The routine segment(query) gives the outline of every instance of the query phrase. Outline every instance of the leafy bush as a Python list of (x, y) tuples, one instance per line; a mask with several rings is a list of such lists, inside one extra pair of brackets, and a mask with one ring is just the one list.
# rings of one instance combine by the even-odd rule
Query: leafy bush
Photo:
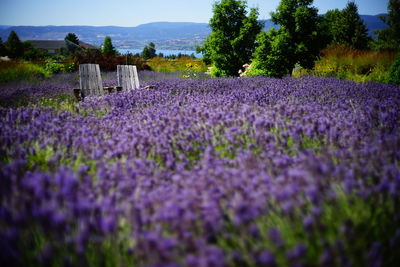
[(48, 60), (45, 65), (45, 69), (51, 73), (54, 74), (60, 73), (65, 71), (64, 65), (60, 63), (52, 61), (53, 60)]
[(395, 84), (400, 85), (400, 52), (396, 57), (393, 63), (389, 69), (388, 72), (388, 82), (391, 83)]

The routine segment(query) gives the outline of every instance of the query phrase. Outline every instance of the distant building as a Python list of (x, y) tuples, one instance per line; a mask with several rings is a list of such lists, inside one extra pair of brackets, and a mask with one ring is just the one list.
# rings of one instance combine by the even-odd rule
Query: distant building
[[(28, 41), (35, 47), (41, 50), (47, 51), (50, 55), (60, 54), (61, 50), (62, 47), (66, 47), (66, 44), (64, 40), (26, 40)], [(98, 49), (98, 48), (90, 44), (80, 41), (79, 46), (85, 49)]]

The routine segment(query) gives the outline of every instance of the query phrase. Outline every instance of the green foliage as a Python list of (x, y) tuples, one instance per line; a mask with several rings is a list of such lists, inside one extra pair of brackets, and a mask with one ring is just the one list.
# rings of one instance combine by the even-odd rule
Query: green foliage
[(396, 57), (393, 63), (389, 69), (388, 74), (389, 72), (388, 78), (388, 82), (394, 84), (400, 85), (400, 52)]
[(214, 65), (212, 75), (216, 77), (225, 76), (236, 76), (244, 63), (248, 63), (255, 48), (255, 41), (262, 28), (262, 24), (257, 20), (258, 16), (258, 10), (253, 8), (247, 17), (246, 5), (246, 1), (226, 0), (214, 3), (213, 14), (209, 24), (212, 30), (211, 34), (207, 37), (202, 47), (198, 47), (197, 51), (202, 52), (206, 63), (210, 63)]
[(48, 146), (42, 149), (39, 148), (39, 145), (35, 145), (34, 150), (35, 152), (29, 155), (28, 156), (28, 160), (27, 164), (29, 169), (34, 169), (38, 168), (44, 171), (48, 171), (48, 164), (49, 160), (53, 157), (54, 153), (54, 150), (52, 146)]
[(377, 42), (375, 44), (377, 49), (384, 50), (400, 50), (400, 0), (389, 0), (388, 5), (388, 12), (387, 16), (382, 16), (381, 19), (389, 26), (388, 28), (376, 31), (378, 38)]
[(14, 31), (13, 31), (12, 30), (5, 44), (6, 54), (9, 58), (13, 59), (17, 59), (22, 57), (23, 55), (23, 45), (18, 36)]
[(66, 44), (67, 51), (62, 50), (62, 53), (68, 55), (73, 55), (78, 51), (82, 49), (79, 45), (79, 40), (76, 34), (72, 33), (68, 33), (64, 39), (64, 40)]
[(1, 37), (0, 38), (0, 56), (5, 56), (6, 54), (6, 49)]
[(48, 51), (42, 51), (33, 46), (29, 41), (26, 41), (22, 43), (23, 47), (23, 54), (22, 58), (25, 60), (31, 61), (43, 59), (50, 56), (49, 55), (47, 52)]
[(48, 78), (51, 74), (44, 68), (36, 64), (28, 62), (16, 62), (10, 61), (12, 62), (0, 62), (0, 83), (10, 82), (11, 81), (24, 80), (28, 80), (39, 77), (43, 77)]
[(334, 46), (331, 46), (322, 51), (322, 57), (315, 64), (314, 68), (311, 70), (306, 70), (299, 67), (293, 71), (293, 77), (299, 77), (303, 75), (311, 75), (327, 77), (335, 77), (348, 80), (352, 80), (358, 82), (363, 82), (372, 81), (384, 83), (388, 82), (389, 71), (388, 71), (395, 57), (395, 52), (391, 51), (380, 51), (360, 50), (356, 50), (344, 45), (338, 45)]
[(156, 53), (155, 44), (152, 42), (149, 43), (149, 44), (145, 46), (141, 54), (141, 56), (145, 59), (150, 59), (156, 57)]
[(106, 36), (104, 40), (104, 42), (102, 52), (107, 56), (114, 56), (118, 55), (118, 53), (114, 46), (113, 46), (111, 38), (112, 37)]
[(290, 58), (293, 58), (293, 50), (291, 46), (291, 39), (287, 31), (279, 31), (271, 29), (268, 33), (264, 32), (259, 35), (258, 42), (261, 44), (257, 48), (254, 54), (253, 66), (249, 72), (249, 76), (262, 75), (274, 77), (283, 77), (291, 72), (291, 64)]
[(182, 57), (177, 59), (173, 59), (156, 57), (147, 61), (152, 71), (159, 72), (166, 72), (170, 73), (175, 72), (181, 72), (189, 74), (189, 72), (194, 74), (194, 73), (206, 72), (207, 67), (202, 60), (188, 57)]
[(79, 45), (79, 39), (76, 34), (72, 33), (68, 33), (64, 39), (66, 41), (68, 41), (77, 45)]
[(348, 2), (347, 6), (341, 11), (337, 9), (328, 11), (324, 17), (324, 23), (328, 31), (329, 38), (330, 44), (340, 44), (349, 46), (355, 49), (367, 49), (369, 43), (371, 39), (368, 35), (366, 25), (360, 17), (358, 13), (358, 8), (356, 4), (352, 2)]
[(342, 27), (341, 23), (341, 19), (342, 11), (338, 9), (334, 9), (332, 10), (328, 10), (323, 16), (322, 24), (324, 28), (326, 34), (327, 40), (327, 44), (333, 44), (339, 42), (337, 41), (340, 29)]
[(60, 73), (64, 71), (64, 68), (62, 64), (55, 62), (51, 61), (53, 60), (48, 60), (45, 65), (45, 69), (51, 73), (55, 74)]
[(271, 14), (272, 21), (281, 26), (278, 30), (271, 29), (269, 33), (262, 33), (258, 39), (259, 46), (253, 56), (253, 73), (277, 77), (282, 77), (291, 73), (296, 63), (300, 64), (303, 68), (312, 68), (321, 48), (323, 47), (323, 36), (319, 33), (320, 25), (320, 18), (317, 13), (318, 11), (315, 7), (311, 7), (312, 0), (303, 1), (299, 0), (282, 0), (275, 12)]

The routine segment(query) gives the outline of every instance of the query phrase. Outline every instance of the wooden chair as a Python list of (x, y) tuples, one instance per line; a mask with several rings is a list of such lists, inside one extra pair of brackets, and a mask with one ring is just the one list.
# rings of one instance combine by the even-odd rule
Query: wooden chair
[[(77, 99), (80, 100), (84, 99), (87, 96), (100, 95), (104, 95), (105, 91), (112, 92), (115, 87), (103, 87), (100, 69), (98, 64), (79, 64), (80, 87), (79, 89), (74, 89), (74, 94)], [(115, 88), (118, 90), (119, 88)]]
[(132, 65), (117, 65), (118, 86), (122, 87), (123, 92), (124, 91), (128, 91), (134, 89), (139, 89), (140, 86), (138, 76), (137, 70), (136, 66)]

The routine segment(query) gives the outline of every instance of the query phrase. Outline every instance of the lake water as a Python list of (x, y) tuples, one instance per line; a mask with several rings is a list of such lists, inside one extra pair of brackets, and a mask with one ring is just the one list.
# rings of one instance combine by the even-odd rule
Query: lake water
[[(156, 49), (156, 54), (162, 53), (165, 55), (163, 56), (178, 55), (179, 53), (183, 54), (190, 55), (193, 53), (197, 58), (203, 57), (201, 53), (196, 53), (196, 51), (184, 50), (168, 50)], [(131, 54), (141, 53), (143, 49), (122, 49), (118, 48), (117, 50), (122, 54), (133, 53)]]

